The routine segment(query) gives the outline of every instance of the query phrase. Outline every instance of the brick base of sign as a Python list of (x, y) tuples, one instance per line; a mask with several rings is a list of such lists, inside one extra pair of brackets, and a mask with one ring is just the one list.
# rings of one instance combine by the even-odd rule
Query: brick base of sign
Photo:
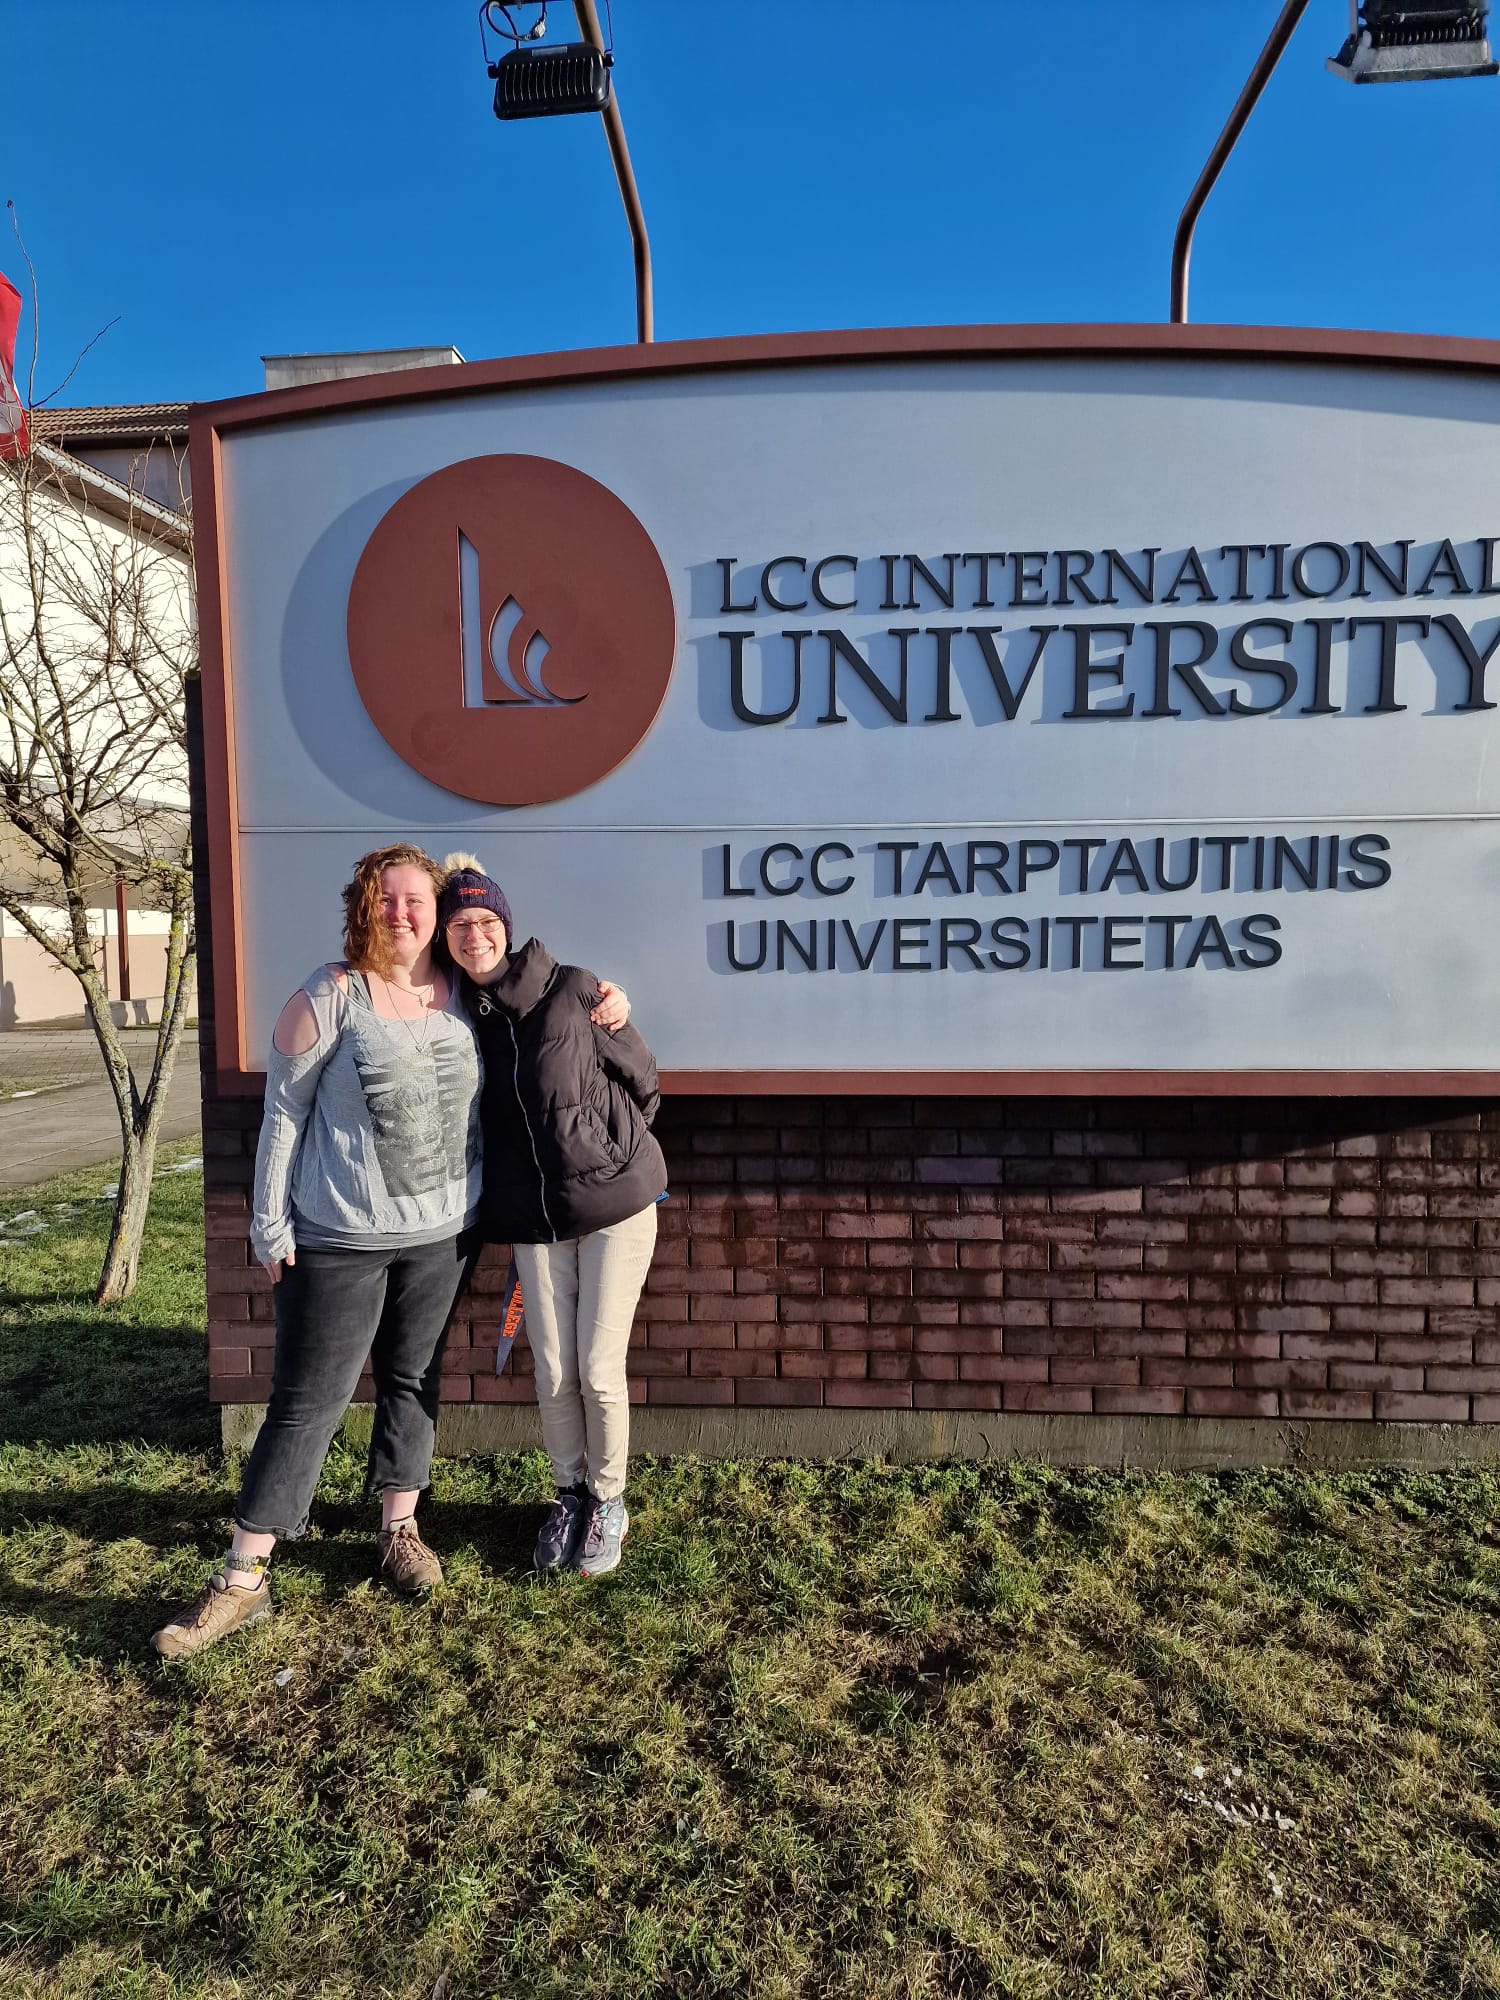
[[(1100, 1419), (1098, 1462), (1152, 1456), (1122, 1419), (1176, 1419), (1173, 1463), (1282, 1457), (1269, 1440), (1276, 1424), (1487, 1425), (1500, 1416), (1500, 1104), (1371, 1100), (737, 1098), (667, 1098), (657, 1123), (673, 1182), (629, 1357), (633, 1401), (706, 1449), (765, 1448), (781, 1411), (789, 1449), (807, 1450), (820, 1421), (833, 1436), (880, 1435), (879, 1413), (909, 1413), (880, 1448), (907, 1455), (897, 1436), (964, 1450), (965, 1426), (933, 1426), (931, 1415), (1069, 1420), (1065, 1426), (988, 1424), (972, 1434), (989, 1448), (1087, 1456), (1088, 1421)], [(269, 1287), (246, 1250), (247, 1200), (260, 1107), (254, 1099), (209, 1098), (204, 1107), (211, 1393), (222, 1404), (265, 1404), (274, 1341)], [(503, 1262), (489, 1256), (450, 1334), (444, 1384), (452, 1405), (529, 1406), (534, 1392), (524, 1345), (497, 1378), (494, 1337)], [(1432, 1456), (1431, 1433), (1410, 1429), (1411, 1457)], [(1398, 1428), (1376, 1450), (1354, 1456), (1404, 1456)], [(667, 1414), (719, 1412), (707, 1430)], [(1193, 1419), (1208, 1455), (1193, 1451)]]

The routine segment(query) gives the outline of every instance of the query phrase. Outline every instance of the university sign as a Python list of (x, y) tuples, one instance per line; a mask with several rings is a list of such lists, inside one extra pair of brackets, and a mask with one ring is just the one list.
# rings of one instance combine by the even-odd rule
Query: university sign
[(1493, 993), (1500, 990), (1500, 354), (1476, 343), (1202, 330), (1040, 329), (757, 340), (479, 365), (259, 397), (203, 412), (193, 442), (203, 561), (216, 1006), (224, 1081), (252, 1085), (278, 1004), (328, 944), (330, 913), (354, 855), (388, 838), (475, 848), (505, 884), (522, 931), (626, 980), (670, 1082), (684, 1088), (1429, 1091), (1494, 1089)]

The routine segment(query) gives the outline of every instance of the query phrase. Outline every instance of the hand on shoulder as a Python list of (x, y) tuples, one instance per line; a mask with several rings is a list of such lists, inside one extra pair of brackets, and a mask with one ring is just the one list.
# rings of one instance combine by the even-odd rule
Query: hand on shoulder
[(623, 988), (604, 978), (597, 980), (599, 995), (598, 1001), (591, 1010), (591, 1021), (612, 1033), (625, 1025), (629, 1017), (630, 1007), (628, 997)]

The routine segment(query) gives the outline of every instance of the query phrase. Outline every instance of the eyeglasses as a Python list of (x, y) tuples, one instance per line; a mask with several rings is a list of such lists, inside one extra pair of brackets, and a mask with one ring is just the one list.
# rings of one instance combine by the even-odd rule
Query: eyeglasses
[(476, 935), (482, 935), (490, 938), (503, 934), (504, 926), (500, 918), (460, 918), (450, 921), (445, 928), (448, 936), (463, 940)]

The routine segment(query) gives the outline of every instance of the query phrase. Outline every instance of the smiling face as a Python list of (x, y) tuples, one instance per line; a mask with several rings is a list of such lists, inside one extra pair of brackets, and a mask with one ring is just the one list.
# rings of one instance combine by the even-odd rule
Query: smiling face
[(411, 966), (429, 948), (436, 929), (436, 901), (433, 883), (427, 873), (419, 867), (403, 864), (386, 867), (381, 873), (381, 918), (390, 938), (392, 958), (397, 965)]
[(446, 943), (455, 961), (479, 984), (489, 983), (504, 970), (508, 945), (505, 925), (499, 917), (490, 911), (462, 911), (446, 926)]

